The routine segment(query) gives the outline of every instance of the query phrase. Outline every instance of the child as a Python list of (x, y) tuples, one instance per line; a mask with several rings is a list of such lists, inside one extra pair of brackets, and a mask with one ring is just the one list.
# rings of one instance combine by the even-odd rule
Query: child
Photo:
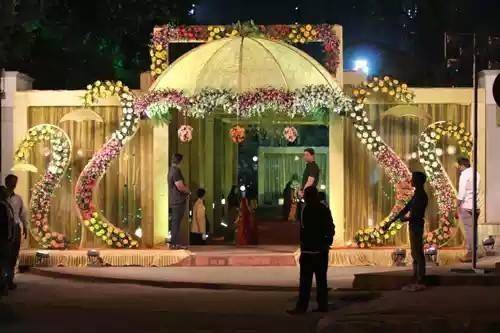
[(203, 188), (197, 189), (197, 199), (193, 207), (193, 212), (191, 228), (191, 244), (196, 245), (204, 245), (203, 235), (205, 235), (206, 231), (206, 209), (204, 205), (204, 201), (203, 200), (206, 192)]
[(424, 186), (426, 179), (426, 175), (421, 172), (412, 172), (412, 186), (416, 189), (413, 197), (393, 221), (398, 220), (405, 222), (409, 221), (409, 229), (410, 237), (411, 253), (413, 260), (413, 273), (416, 283), (402, 288), (406, 291), (416, 291), (425, 289), (425, 266), (426, 268), (425, 257), (423, 247), (424, 219), (425, 213), (428, 203), (428, 197), (425, 191)]

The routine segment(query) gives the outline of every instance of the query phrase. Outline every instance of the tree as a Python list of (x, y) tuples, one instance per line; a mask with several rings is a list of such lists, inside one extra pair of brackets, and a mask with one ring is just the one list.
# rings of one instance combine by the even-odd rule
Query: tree
[(0, 23), (2, 30), (6, 32), (0, 38), (0, 60), (4, 67), (24, 72), (35, 78), (35, 87), (41, 89), (77, 89), (96, 79), (119, 79), (132, 86), (137, 86), (139, 73), (149, 68), (149, 55), (148, 46), (151, 31), (155, 25), (170, 23), (189, 23), (188, 10), (194, 1), (178, 0), (171, 1), (167, 0), (95, 0), (83, 1), (61, 0), (42, 1), (2, 0), (1, 17), (8, 18)]

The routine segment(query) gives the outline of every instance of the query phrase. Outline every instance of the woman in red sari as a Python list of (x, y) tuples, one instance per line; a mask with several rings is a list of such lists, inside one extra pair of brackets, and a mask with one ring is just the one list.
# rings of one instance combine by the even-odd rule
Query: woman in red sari
[(248, 199), (246, 197), (241, 200), (238, 219), (237, 223), (236, 246), (252, 245), (257, 245), (257, 227), (254, 220), (253, 213), (249, 205)]

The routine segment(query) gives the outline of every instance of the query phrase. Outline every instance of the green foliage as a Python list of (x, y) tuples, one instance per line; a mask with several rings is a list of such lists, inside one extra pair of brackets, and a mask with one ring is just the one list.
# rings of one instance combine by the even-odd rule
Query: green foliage
[(187, 12), (193, 1), (181, 0), (129, 0), (125, 1), (105, 0), (72, 1), (68, 0), (28, 1), (2, 0), (0, 6), (0, 64), (9, 69), (23, 71), (35, 78), (35, 87), (42, 89), (53, 88), (66, 89), (81, 88), (98, 77), (104, 77), (116, 80), (122, 80), (126, 85), (137, 87), (139, 73), (148, 69), (150, 61), (148, 51), (149, 37), (154, 26), (169, 23), (180, 23), (189, 24)]

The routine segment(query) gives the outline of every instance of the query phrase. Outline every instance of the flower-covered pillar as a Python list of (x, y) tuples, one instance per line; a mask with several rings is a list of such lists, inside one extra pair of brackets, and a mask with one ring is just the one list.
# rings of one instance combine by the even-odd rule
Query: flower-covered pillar
[[(345, 207), (344, 203), (345, 198), (344, 191), (344, 147), (345, 117), (340, 117), (336, 115), (331, 115), (329, 119), (329, 179), (328, 189), (329, 201), (329, 205), (331, 208), (336, 230), (335, 241), (335, 245), (343, 245), (345, 242)], [(343, 38), (341, 26), (335, 25), (334, 30), (339, 40), (339, 63), (338, 68), (343, 69)], [(343, 87), (343, 70), (338, 70), (335, 76), (340, 87)]]

